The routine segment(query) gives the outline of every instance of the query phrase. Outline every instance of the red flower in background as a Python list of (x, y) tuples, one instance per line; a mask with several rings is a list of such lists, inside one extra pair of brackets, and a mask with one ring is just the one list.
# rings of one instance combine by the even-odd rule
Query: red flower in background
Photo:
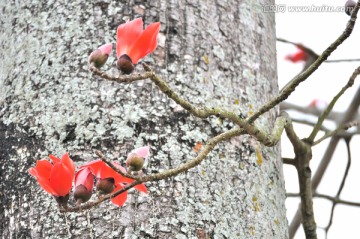
[(143, 30), (143, 22), (141, 18), (136, 19), (132, 20), (118, 26), (117, 31), (117, 35), (116, 50), (118, 59), (117, 66), (123, 73), (128, 74), (132, 72), (134, 68), (133, 64), (137, 64), (139, 60), (155, 50), (157, 46), (157, 36), (160, 29), (160, 22), (152, 23)]
[(298, 47), (298, 51), (297, 52), (293, 54), (287, 54), (289, 55), (285, 56), (285, 59), (290, 61), (294, 63), (296, 63), (300, 61), (305, 61), (305, 62), (307, 61), (309, 57), (308, 53), (307, 53), (302, 49)]
[(323, 111), (324, 110), (328, 107), (329, 104), (325, 101), (319, 99), (316, 99), (312, 100), (308, 106), (310, 108), (315, 108), (315, 109)]
[(61, 159), (49, 154), (49, 157), (52, 161), (52, 163), (46, 160), (38, 160), (36, 166), (28, 170), (29, 173), (36, 178), (41, 187), (47, 192), (52, 195), (56, 197), (65, 197), (69, 194), (72, 187), (72, 182), (74, 177), (75, 167), (73, 162), (66, 152)]
[[(93, 174), (97, 179), (97, 189), (106, 193), (115, 192), (121, 189), (125, 185), (134, 181), (134, 180), (123, 176), (118, 173), (111, 168), (105, 163), (101, 160), (94, 160), (81, 167), (84, 168), (88, 168)], [(117, 204), (115, 205), (121, 206), (125, 203), (128, 193), (126, 191), (111, 199), (112, 203)], [(147, 187), (143, 184), (135, 185), (135, 189), (142, 192), (147, 193)], [(127, 171), (122, 167), (115, 163), (113, 163), (116, 167), (125, 173)]]

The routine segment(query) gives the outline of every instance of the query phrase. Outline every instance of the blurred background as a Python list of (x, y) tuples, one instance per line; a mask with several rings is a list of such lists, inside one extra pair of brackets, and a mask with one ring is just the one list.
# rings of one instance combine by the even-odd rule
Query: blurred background
[[(320, 54), (333, 42), (337, 39), (344, 30), (350, 17), (343, 11), (330, 11), (345, 6), (345, 0), (319, 0), (315, 1), (305, 0), (276, 0), (276, 7), (283, 6), (284, 10), (276, 12), (277, 37), (301, 44), (312, 49), (315, 53)], [(303, 83), (298, 86), (297, 90), (285, 101), (308, 109), (310, 104), (314, 99), (329, 103), (332, 99), (347, 82), (355, 69), (360, 65), (360, 61), (353, 62), (323, 63), (316, 72)], [(350, 239), (359, 237), (360, 207), (353, 207), (339, 204), (335, 207), (332, 225), (328, 231), (327, 238), (332, 239), (345, 238)], [(317, 190), (318, 193), (335, 196), (340, 186), (348, 160), (346, 145), (343, 139), (339, 141), (329, 166)], [(346, 183), (340, 197), (341, 199), (360, 203), (360, 139), (358, 135), (353, 137), (350, 144), (352, 160), (350, 169)], [(294, 63), (284, 59), (289, 54), (297, 53), (298, 49), (293, 45), (277, 41), (277, 52), (278, 76), (280, 89), (303, 69), (305, 62)], [(360, 22), (357, 22), (351, 35), (327, 60), (348, 59), (360, 59)], [(332, 203), (325, 199), (314, 198), (315, 219), (318, 227), (318, 239), (326, 238), (325, 227), (329, 224)], [(284, 165), (284, 172), (287, 193), (299, 193), (296, 169), (290, 165)], [(360, 79), (357, 79), (353, 87), (346, 92), (335, 105), (334, 111), (339, 112), (346, 111), (360, 85)], [(311, 163), (313, 176), (331, 139), (327, 139), (313, 148), (313, 157)], [(300, 199), (291, 197), (286, 202), (288, 220), (290, 224), (299, 205)], [(294, 157), (292, 146), (284, 134), (282, 141), (282, 147), (283, 157), (290, 158)], [(308, 137), (313, 127), (300, 124), (294, 124), (295, 130), (300, 138)], [(316, 117), (294, 111), (288, 110), (292, 118), (316, 122)], [(301, 226), (294, 237), (298, 239), (306, 238)], [(331, 129), (335, 129), (336, 123), (327, 120), (324, 125)], [(320, 132), (317, 138), (324, 133)], [(315, 10), (310, 12), (306, 9)]]

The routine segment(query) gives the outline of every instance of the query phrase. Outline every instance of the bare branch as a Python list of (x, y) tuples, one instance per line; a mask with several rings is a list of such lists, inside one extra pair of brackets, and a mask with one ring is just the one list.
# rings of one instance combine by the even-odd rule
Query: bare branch
[[(323, 198), (333, 202), (336, 204), (342, 204), (352, 206), (360, 207), (360, 202), (355, 202), (344, 200), (339, 199), (338, 197), (334, 197), (322, 194), (316, 193), (314, 193), (313, 197), (316, 198)], [(300, 197), (300, 194), (298, 193), (287, 193), (286, 196), (289, 197)]]
[(338, 127), (338, 128), (333, 131), (328, 132), (322, 137), (316, 141), (312, 144), (313, 146), (318, 144), (324, 140), (335, 135), (337, 135), (342, 131), (346, 130), (352, 127), (360, 125), (359, 124), (359, 122), (355, 121), (353, 121)]
[(295, 166), (295, 160), (291, 158), (282, 158), (283, 164), (287, 164)]
[[(319, 117), (322, 114), (323, 110), (320, 110), (316, 108), (307, 107), (296, 105), (286, 101), (280, 103), (280, 110), (284, 111), (285, 110), (292, 110), (300, 112), (306, 114), (308, 114)], [(343, 112), (337, 112), (331, 111), (326, 119), (329, 120), (336, 121), (334, 122), (339, 122), (343, 115)], [(353, 119), (360, 121), (360, 114), (357, 114), (355, 118)], [(295, 122), (294, 120), (293, 118), (293, 122)]]
[(351, 206), (355, 206), (360, 207), (360, 202), (354, 202), (350, 201), (342, 200), (337, 197), (332, 197), (327, 195), (315, 193), (314, 196), (314, 197), (327, 199), (331, 201), (336, 204), (342, 204)]
[(356, 78), (360, 73), (360, 65), (359, 67), (355, 69), (348, 82), (347, 83), (332, 100), (326, 109), (318, 119), (318, 121), (313, 129), (313, 130), (310, 135), (307, 139), (308, 142), (313, 143), (315, 138), (321, 127), (325, 119), (328, 115), (334, 106), (337, 101), (344, 93), (348, 88), (352, 87)]
[(336, 59), (334, 60), (328, 60), (324, 62), (328, 63), (332, 63), (347, 62), (356, 62), (360, 61), (360, 59)]
[[(312, 184), (313, 192), (317, 188), (332, 158), (332, 156), (341, 137), (338, 135), (336, 135), (331, 138), (330, 142), (318, 167), (312, 179)], [(339, 122), (339, 125), (341, 125), (352, 120), (357, 114), (360, 103), (360, 87), (356, 93), (350, 105), (345, 113), (343, 117)], [(301, 208), (299, 207), (295, 215), (290, 224), (289, 229), (289, 238), (293, 238), (301, 222)]]
[[(348, 174), (349, 170), (351, 166), (351, 157), (350, 142), (351, 138), (347, 138), (346, 140), (345, 138), (347, 148), (348, 160), (346, 168), (344, 173), (343, 178), (337, 193), (336, 196), (337, 201), (333, 200), (331, 200), (333, 203), (331, 211), (330, 219), (328, 224), (325, 229), (326, 237), (332, 224), (334, 212), (335, 207), (338, 202), (339, 204), (339, 198), (345, 184)], [(327, 198), (328, 199), (330, 200), (331, 199)], [(359, 205), (360, 207), (360, 202)]]
[[(150, 78), (158, 87), (161, 91), (171, 99), (195, 116), (201, 118), (206, 118), (210, 116), (215, 116), (224, 118), (228, 119), (245, 130), (246, 133), (256, 138), (260, 142), (267, 146), (272, 146), (276, 144), (279, 140), (284, 127), (287, 123), (288, 116), (286, 112), (284, 114), (277, 118), (274, 129), (271, 136), (262, 130), (251, 124), (247, 121), (241, 118), (233, 112), (227, 111), (217, 108), (207, 108), (205, 107), (201, 109), (196, 107), (178, 95), (162, 80), (154, 73), (152, 73), (152, 77)], [(149, 72), (152, 72), (152, 70), (147, 64), (143, 64), (144, 69)]]
[(114, 76), (109, 75), (104, 72), (103, 72), (97, 68), (92, 64), (90, 65), (89, 66), (90, 70), (96, 75), (100, 76), (101, 78), (120, 83), (130, 83), (136, 81), (147, 79), (151, 77), (153, 73), (154, 72), (147, 72), (140, 74), (122, 75), (116, 77)]
[(295, 155), (294, 164), (297, 170), (298, 176), (299, 186), (301, 198), (301, 209), (302, 221), (304, 229), (305, 234), (307, 239), (317, 239), (316, 228), (316, 224), (314, 216), (312, 196), (311, 181), (311, 170), (309, 164), (312, 156), (311, 145), (307, 143), (303, 140), (299, 139), (295, 132), (291, 123), (291, 121), (285, 128), (288, 137), (294, 148)]

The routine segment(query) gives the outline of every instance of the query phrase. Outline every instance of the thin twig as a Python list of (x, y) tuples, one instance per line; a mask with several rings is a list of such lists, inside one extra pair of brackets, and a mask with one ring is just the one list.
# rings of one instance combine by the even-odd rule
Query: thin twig
[[(286, 101), (280, 103), (280, 110), (285, 111), (283, 110), (289, 111), (287, 110), (292, 110), (297, 111), (301, 113), (308, 114), (318, 117), (322, 114), (323, 110), (319, 110), (319, 109), (313, 107), (303, 106), (296, 105)], [(328, 120), (339, 122), (339, 121), (343, 116), (343, 112), (337, 112), (331, 111), (328, 116), (327, 119)], [(360, 121), (360, 114), (357, 114), (355, 118), (353, 119)]]
[(332, 63), (347, 62), (356, 62), (360, 61), (360, 59), (335, 59), (333, 60), (328, 60), (324, 62), (328, 63)]
[(104, 162), (111, 168), (116, 172), (121, 175), (125, 177), (130, 178), (135, 180), (140, 179), (137, 177), (132, 175), (122, 171), (122, 170), (117, 167), (109, 160), (105, 157), (101, 151), (97, 150), (96, 149), (95, 154), (100, 157), (100, 159)]
[[(347, 150), (348, 160), (346, 168), (340, 186), (336, 195), (336, 198), (339, 199), (341, 193), (345, 185), (346, 180), (351, 166), (351, 155), (350, 144), (351, 138), (346, 138), (348, 139), (345, 139)], [(332, 224), (334, 212), (335, 207), (338, 202), (339, 204), (339, 201), (332, 200), (333, 203), (331, 211), (330, 219), (328, 224), (325, 228), (326, 238), (328, 234), (328, 232)], [(360, 203), (359, 204), (360, 206)]]
[[(315, 198), (321, 198), (328, 199), (328, 200), (333, 202), (337, 204), (342, 204), (351, 206), (355, 206), (360, 207), (360, 202), (355, 202), (344, 200), (339, 199), (338, 197), (334, 197), (327, 195), (316, 193), (314, 193), (313, 196)], [(300, 197), (300, 194), (298, 193), (287, 193), (286, 196), (289, 197)]]
[(153, 73), (151, 72), (145, 72), (141, 74), (122, 75), (116, 77), (114, 76), (109, 75), (95, 67), (92, 63), (91, 65), (89, 65), (90, 70), (96, 75), (100, 76), (101, 78), (120, 83), (130, 83), (136, 81), (147, 79), (151, 77)]
[(313, 146), (318, 144), (324, 140), (335, 135), (339, 135), (340, 132), (348, 129), (352, 127), (360, 125), (359, 124), (359, 122), (355, 121), (353, 121), (338, 127), (338, 128), (332, 131), (328, 132), (322, 137), (316, 141), (312, 144)]
[(323, 123), (326, 118), (331, 111), (337, 101), (344, 93), (348, 88), (352, 87), (356, 78), (360, 73), (360, 65), (359, 67), (355, 69), (348, 81), (347, 83), (332, 100), (320, 117), (319, 117), (317, 122), (310, 135), (307, 139), (308, 142), (313, 143), (316, 136), (319, 131), (320, 130)]
[(94, 74), (98, 75), (103, 78), (109, 80), (115, 81), (121, 83), (128, 83), (139, 80), (150, 78), (158, 87), (163, 93), (193, 115), (200, 118), (206, 118), (210, 116), (216, 116), (222, 118), (228, 119), (245, 130), (248, 134), (256, 138), (260, 142), (267, 146), (272, 146), (276, 144), (279, 140), (273, 140), (274, 138), (268, 135), (265, 131), (260, 129), (254, 125), (249, 124), (248, 122), (240, 117), (236, 114), (230, 111), (223, 110), (219, 108), (206, 108), (208, 107), (199, 108), (195, 106), (181, 97), (172, 90), (167, 83), (163, 81), (160, 77), (156, 75), (148, 65), (144, 63), (143, 66), (146, 71), (147, 72), (139, 75), (133, 75), (121, 76), (117, 77), (111, 76), (101, 71), (94, 66), (90, 64), (90, 68)]
[[(234, 123), (242, 128), (248, 134), (256, 138), (260, 142), (267, 146), (272, 146), (276, 144), (279, 140), (284, 127), (287, 123), (288, 116), (287, 113), (281, 113), (284, 114), (277, 118), (272, 134), (272, 135), (267, 134), (265, 131), (260, 129), (254, 125), (236, 115), (235, 113), (217, 108), (198, 108), (193, 105), (181, 97), (177, 94), (169, 87), (167, 83), (162, 80), (154, 73), (153, 73), (151, 79), (158, 87), (163, 93), (193, 115), (200, 118), (206, 118), (210, 116), (215, 116), (224, 118), (228, 119)], [(144, 63), (143, 66), (145, 70), (149, 72), (153, 72), (152, 70), (148, 65)]]
[(360, 202), (354, 202), (350, 201), (342, 200), (337, 197), (332, 197), (327, 195), (315, 193), (314, 196), (315, 197), (327, 199), (337, 204), (342, 204), (351, 206), (355, 206), (360, 207)]
[(295, 160), (292, 158), (284, 158), (283, 156), (282, 160), (283, 164), (287, 164), (295, 166)]
[[(313, 126), (315, 126), (315, 122), (307, 121), (309, 120), (305, 120), (293, 119), (292, 117), (292, 122), (295, 123), (306, 125)], [(332, 131), (324, 126), (321, 126), (320, 130), (324, 131), (325, 132), (329, 132)]]

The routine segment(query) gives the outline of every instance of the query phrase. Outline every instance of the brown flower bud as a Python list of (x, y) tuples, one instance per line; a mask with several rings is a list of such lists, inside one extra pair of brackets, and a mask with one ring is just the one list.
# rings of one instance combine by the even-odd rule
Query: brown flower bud
[(95, 67), (99, 68), (103, 66), (106, 62), (108, 58), (108, 55), (106, 54), (104, 54), (98, 49), (92, 52), (89, 57), (89, 64), (94, 64)]
[(126, 161), (126, 166), (129, 172), (136, 171), (140, 171), (142, 169), (144, 164), (145, 158), (142, 157), (135, 153), (130, 153)]
[(92, 195), (92, 191), (89, 191), (85, 186), (81, 184), (76, 187), (74, 193), (74, 197), (78, 204), (86, 202), (90, 199)]
[(90, 55), (88, 60), (89, 62), (89, 64), (94, 64), (95, 67), (99, 68), (103, 66), (106, 62), (112, 50), (112, 44), (110, 43), (108, 44), (103, 45), (96, 50), (93, 51)]
[(115, 186), (115, 184), (114, 186), (115, 180), (112, 178), (105, 178), (103, 179), (98, 179), (97, 184), (96, 182), (96, 187), (97, 191), (101, 194), (106, 194), (110, 193), (114, 190)]
[(356, 2), (352, 0), (348, 0), (345, 4), (345, 11), (347, 15), (351, 16), (351, 14), (356, 5)]
[(117, 62), (117, 68), (123, 72), (125, 74), (129, 74), (133, 72), (134, 68), (134, 66), (131, 59), (128, 55), (124, 54), (125, 55), (120, 56)]

